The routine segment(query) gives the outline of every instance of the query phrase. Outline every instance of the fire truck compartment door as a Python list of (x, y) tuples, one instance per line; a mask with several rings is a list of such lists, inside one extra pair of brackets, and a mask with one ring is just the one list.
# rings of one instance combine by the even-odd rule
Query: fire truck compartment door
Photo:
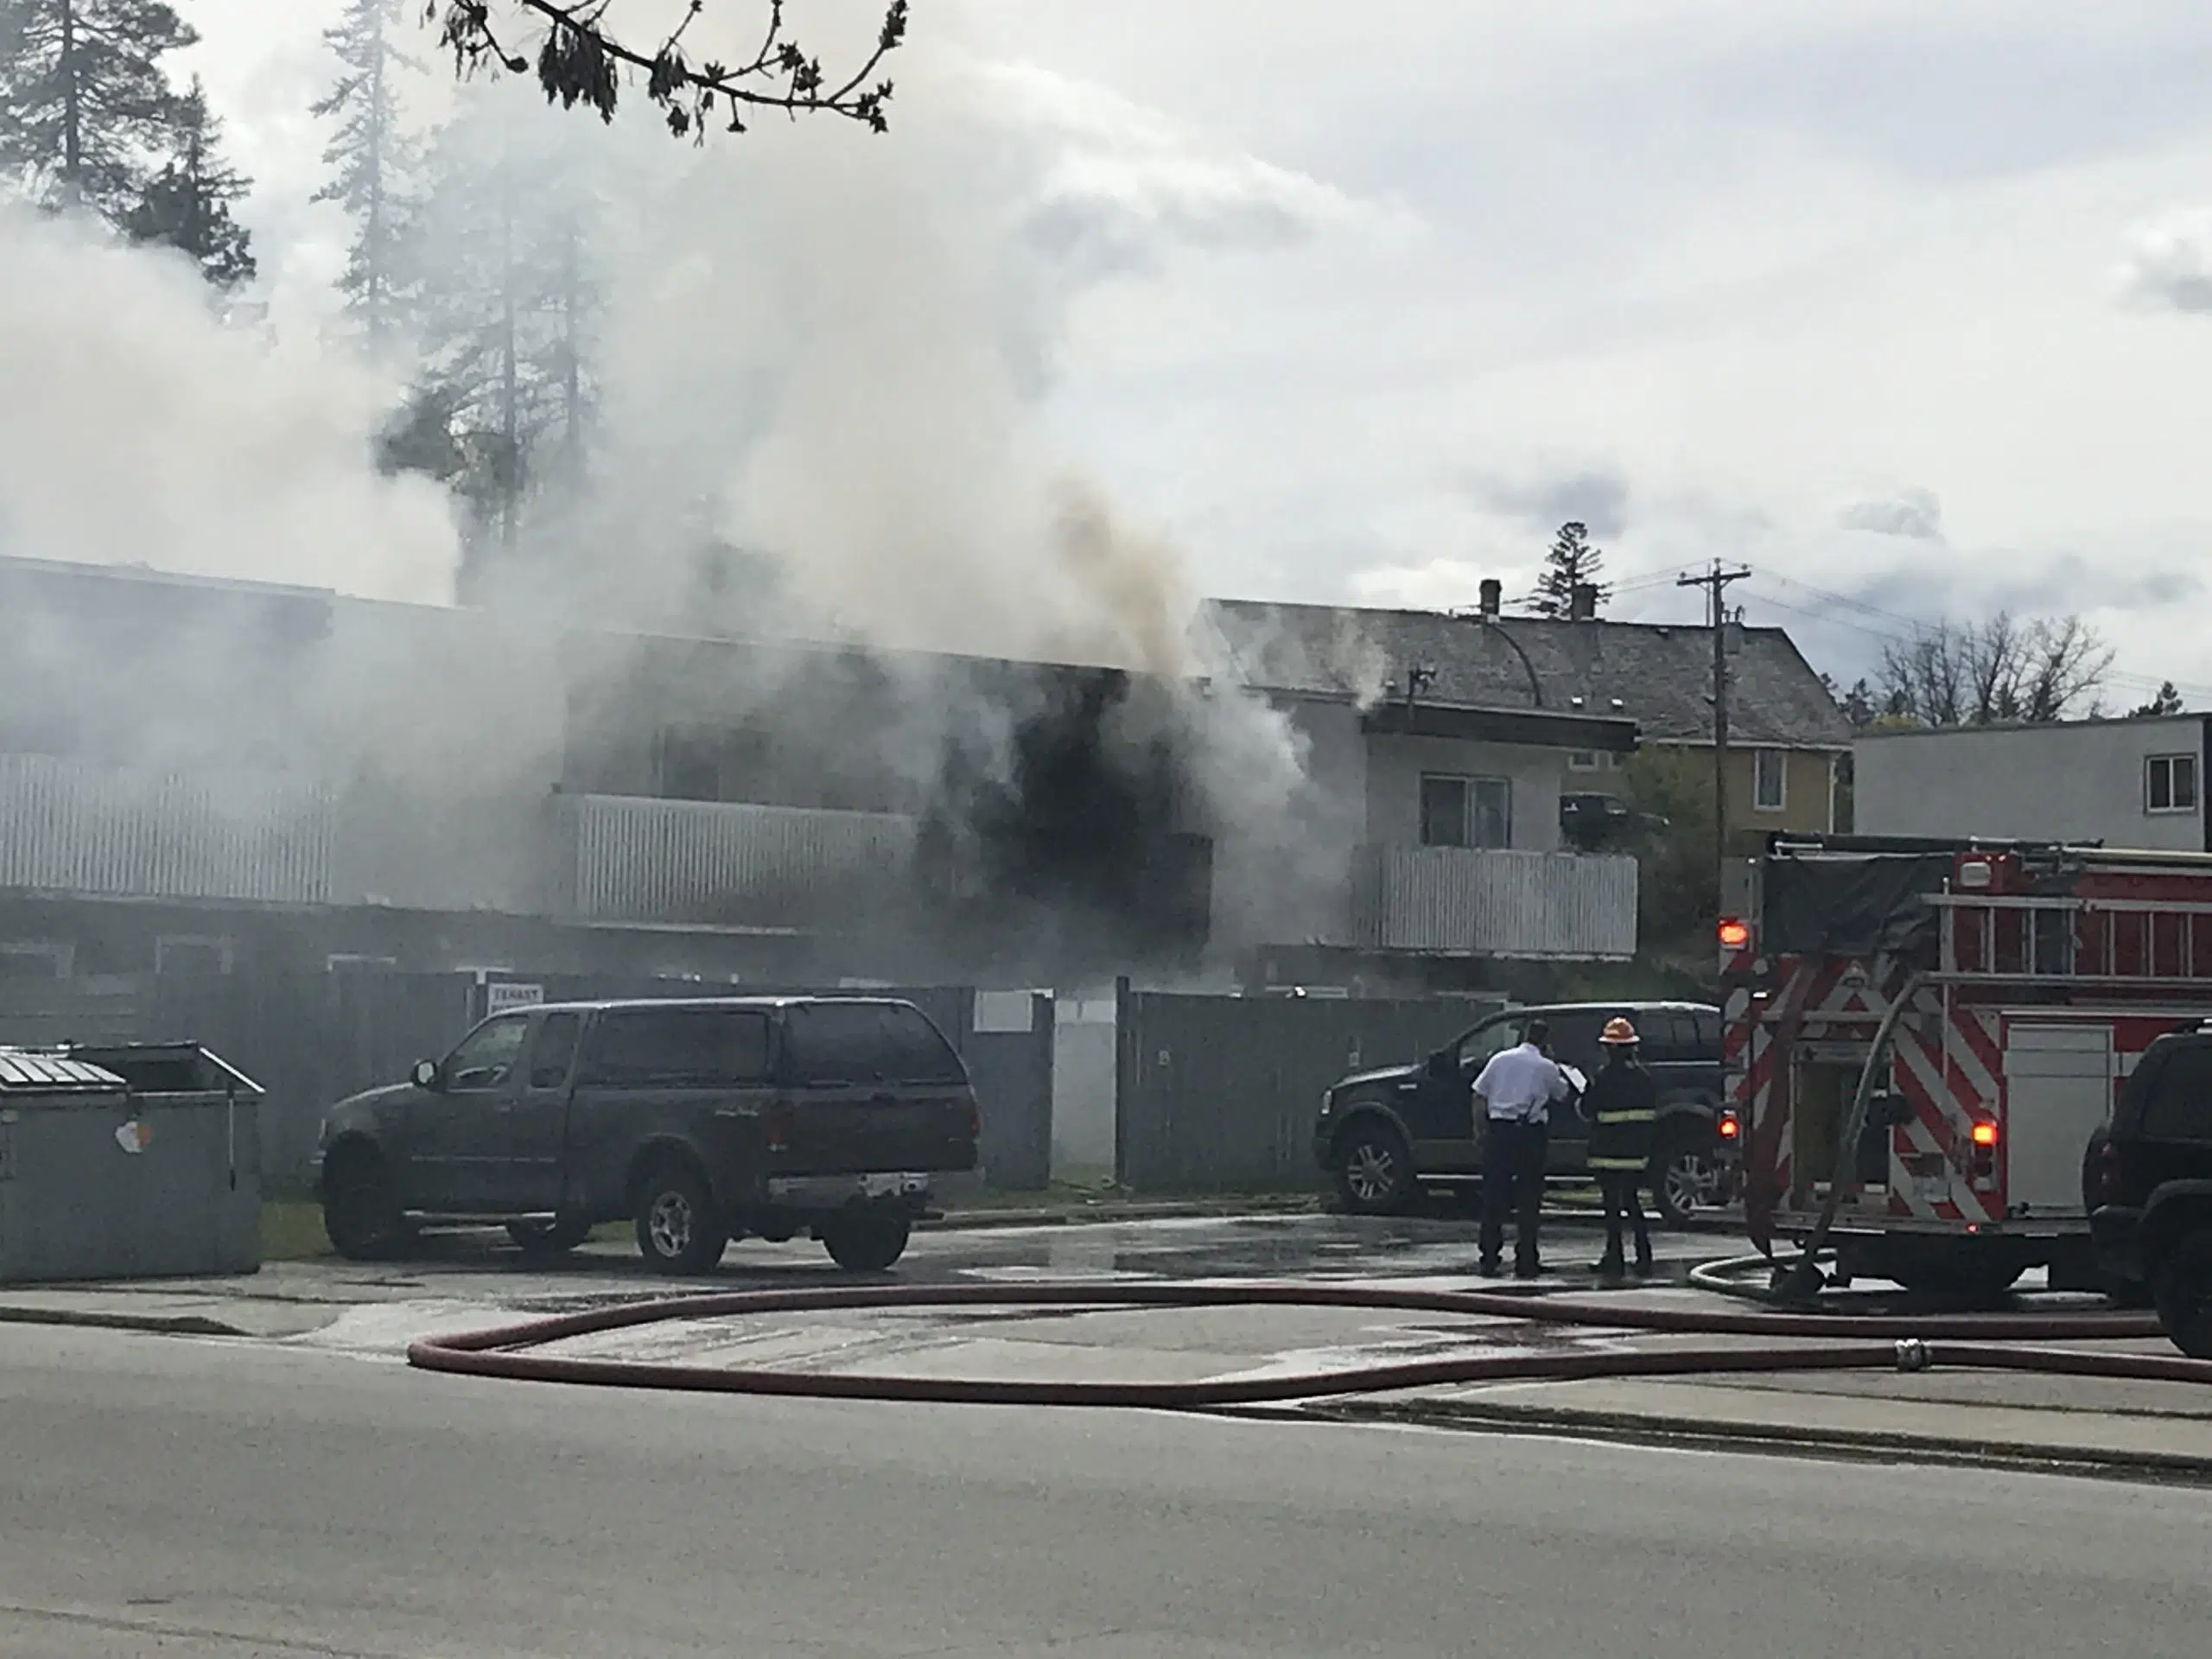
[(2007, 1206), (2015, 1212), (2081, 1211), (2081, 1162), (2088, 1140), (2108, 1115), (2113, 1097), (2111, 1028), (2101, 1024), (2011, 1024), (2008, 1027), (2005, 1052), (2007, 1107), (2005, 1124)]

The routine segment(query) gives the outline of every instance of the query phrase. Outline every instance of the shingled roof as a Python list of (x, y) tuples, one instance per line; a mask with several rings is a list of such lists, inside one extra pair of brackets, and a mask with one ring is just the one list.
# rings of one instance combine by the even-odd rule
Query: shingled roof
[[(1512, 617), (1490, 626), (1476, 618), (1427, 612), (1217, 601), (1208, 609), (1249, 685), (1281, 693), (1371, 697), (1386, 685), (1402, 693), (1408, 664), (1434, 671), (1422, 696), (1440, 702), (1496, 709), (1532, 708), (1531, 668), (1546, 709), (1631, 718), (1646, 742), (1711, 742), (1712, 634), (1707, 627), (1603, 621), (1570, 622)], [(1745, 627), (1732, 656), (1731, 741), (1748, 745), (1838, 750), (1850, 747), (1851, 731), (1815, 672), (1781, 628)]]

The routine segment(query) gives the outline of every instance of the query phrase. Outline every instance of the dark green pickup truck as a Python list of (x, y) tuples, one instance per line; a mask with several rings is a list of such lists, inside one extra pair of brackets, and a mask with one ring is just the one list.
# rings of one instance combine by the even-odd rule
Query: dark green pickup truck
[(903, 1001), (858, 997), (617, 1001), (547, 1006), (499, 1014), (476, 1026), (443, 1060), (418, 1062), (409, 1082), (352, 1096), (325, 1115), (318, 1155), (318, 1185), (329, 1239), (347, 1257), (380, 1257), (424, 1228), (501, 1223), (527, 1251), (570, 1249), (601, 1222), (632, 1218), (645, 1260), (668, 1273), (700, 1274), (718, 1261), (730, 1238), (748, 1234), (779, 1242), (810, 1232), (845, 1268), (878, 1272), (899, 1259), (937, 1174), (976, 1168), (980, 1122), (975, 1094), (960, 1057), (921, 1010)]

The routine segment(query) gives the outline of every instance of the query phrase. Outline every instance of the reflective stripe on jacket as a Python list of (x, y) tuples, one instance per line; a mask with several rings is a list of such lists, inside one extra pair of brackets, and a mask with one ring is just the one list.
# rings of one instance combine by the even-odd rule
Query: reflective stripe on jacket
[(1586, 1162), (1592, 1170), (1639, 1171), (1647, 1167), (1653, 1150), (1657, 1116), (1656, 1090), (1649, 1074), (1630, 1057), (1611, 1060), (1592, 1081), (1582, 1099), (1582, 1111), (1592, 1125)]

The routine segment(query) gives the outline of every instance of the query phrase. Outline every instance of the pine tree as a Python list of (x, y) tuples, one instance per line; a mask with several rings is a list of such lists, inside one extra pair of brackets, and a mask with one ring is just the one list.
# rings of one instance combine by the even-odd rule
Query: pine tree
[(2177, 688), (2171, 680), (2163, 681), (2158, 691), (2149, 702), (2139, 706), (2131, 711), (2133, 717), (2158, 717), (2183, 713), (2183, 702)]
[(1587, 527), (1580, 522), (1571, 521), (1562, 524), (1547, 556), (1534, 592), (1523, 602), (1533, 615), (1566, 620), (1573, 615), (1575, 589), (1587, 587), (1591, 590), (1592, 615), (1610, 596), (1610, 588), (1599, 582), (1603, 568), (1603, 553), (1589, 542)]
[(588, 364), (600, 297), (592, 267), (591, 242), (598, 207), (587, 168), (550, 129), (543, 113), (496, 102), (499, 87), (484, 90), (440, 135), (432, 149), (423, 211), (423, 391), (449, 411), (449, 429), (463, 462), (455, 487), (472, 509), (480, 536), (510, 550), (518, 539), (525, 499), (547, 484), (573, 474), (581, 461), (592, 399)]
[(0, 0), (0, 167), (24, 176), (35, 197), (52, 207), (82, 204), (117, 224), (137, 205), (149, 173), (146, 158), (166, 149), (180, 102), (160, 64), (167, 53), (193, 45), (199, 36), (169, 5), (156, 0)]
[(251, 281), (257, 271), (247, 230), (232, 218), (231, 205), (245, 195), (251, 182), (222, 160), (219, 149), (221, 122), (209, 111), (203, 86), (196, 76), (176, 107), (168, 160), (144, 188), (138, 202), (124, 218), (121, 227), (132, 242), (172, 247), (191, 257), (211, 286), (226, 293)]
[(398, 71), (417, 67), (392, 44), (392, 30), (404, 22), (415, 0), (351, 0), (345, 19), (324, 35), (343, 69), (329, 94), (311, 107), (315, 117), (337, 119), (337, 131), (323, 155), (334, 176), (313, 199), (338, 203), (353, 219), (356, 231), (340, 286), (373, 353), (410, 321), (417, 287), (408, 257), (413, 173), (420, 160), (416, 147), (401, 124), (397, 94)]

